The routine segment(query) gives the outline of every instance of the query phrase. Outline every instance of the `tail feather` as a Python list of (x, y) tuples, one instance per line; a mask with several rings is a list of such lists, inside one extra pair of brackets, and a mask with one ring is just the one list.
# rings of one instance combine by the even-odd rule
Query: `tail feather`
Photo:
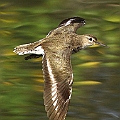
[(36, 43), (29, 43), (31, 44), (26, 44), (20, 45), (15, 48), (14, 47), (14, 51), (12, 51), (19, 55), (30, 54), (40, 54), (38, 55), (43, 54), (44, 54), (44, 50), (43, 50), (42, 46), (38, 45), (37, 47), (35, 44)]

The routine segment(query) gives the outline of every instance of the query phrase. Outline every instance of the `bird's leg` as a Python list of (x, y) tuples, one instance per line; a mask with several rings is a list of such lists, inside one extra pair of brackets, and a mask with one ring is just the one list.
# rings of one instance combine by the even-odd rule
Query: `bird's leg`
[(41, 56), (43, 55), (31, 54), (27, 56), (26, 55), (25, 60), (36, 58), (42, 57)]

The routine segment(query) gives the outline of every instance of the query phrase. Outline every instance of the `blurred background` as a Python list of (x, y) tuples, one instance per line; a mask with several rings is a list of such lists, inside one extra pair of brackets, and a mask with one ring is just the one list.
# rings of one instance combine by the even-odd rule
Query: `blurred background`
[(97, 46), (91, 47), (72, 55), (72, 63), (74, 75), (73, 93), (66, 120), (116, 120), (120, 119), (120, 1), (118, 0), (0, 0), (0, 52), (1, 50), (0, 59), (0, 120), (48, 120), (46, 113), (44, 109), (43, 100), (43, 90), (44, 82), (42, 72), (42, 64), (41, 62), (42, 58), (37, 59), (33, 59), (26, 61), (24, 59), (25, 56), (18, 56), (12, 52), (14, 48), (18, 45), (36, 41), (45, 37), (49, 31), (57, 27), (60, 22), (64, 19), (69, 17), (78, 16), (83, 17), (86, 21), (86, 25), (77, 31), (78, 34), (91, 34), (97, 37), (99, 41), (109, 46), (109, 48), (105, 47)]

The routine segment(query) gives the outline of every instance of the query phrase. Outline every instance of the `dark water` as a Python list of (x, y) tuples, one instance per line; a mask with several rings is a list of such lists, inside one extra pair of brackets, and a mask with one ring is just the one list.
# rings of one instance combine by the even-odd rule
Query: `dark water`
[(109, 48), (101, 47), (97, 46), (89, 48), (83, 50), (76, 54), (72, 55), (72, 60), (74, 75), (73, 93), (68, 113), (66, 120), (116, 120), (120, 119), (120, 0), (103, 0), (99, 1), (95, 0), (89, 0), (89, 2), (86, 0), (59, 0), (61, 1), (53, 0), (13, 0), (0, 0), (0, 52), (1, 50), (0, 59), (0, 120), (48, 120), (46, 113), (44, 109), (43, 100), (43, 85), (42, 68), (41, 59), (34, 59), (26, 61), (24, 60), (24, 56), (20, 56), (16, 55), (12, 52), (14, 47), (20, 44), (22, 44), (36, 41), (46, 36), (48, 32), (56, 27), (63, 19), (74, 16), (80, 16), (86, 19), (86, 25), (78, 30), (78, 34), (85, 34), (87, 33), (92, 34), (98, 38), (101, 41), (109, 46)]

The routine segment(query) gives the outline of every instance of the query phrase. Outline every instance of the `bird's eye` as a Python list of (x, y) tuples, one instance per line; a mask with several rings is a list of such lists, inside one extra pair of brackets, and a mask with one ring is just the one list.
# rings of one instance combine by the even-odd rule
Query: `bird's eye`
[(88, 39), (91, 41), (94, 39), (90, 38)]

